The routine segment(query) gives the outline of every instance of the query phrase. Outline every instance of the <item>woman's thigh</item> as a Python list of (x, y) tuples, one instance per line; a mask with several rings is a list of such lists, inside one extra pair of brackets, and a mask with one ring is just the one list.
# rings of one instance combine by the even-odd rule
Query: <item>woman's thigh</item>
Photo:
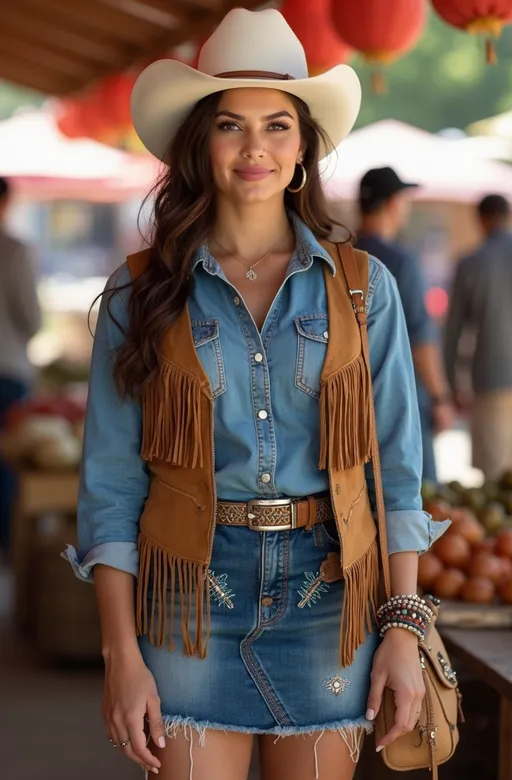
[(166, 748), (160, 749), (151, 743), (150, 749), (162, 763), (159, 775), (160, 780), (247, 780), (253, 747), (254, 738), (251, 734), (207, 730), (200, 736), (198, 731), (190, 727), (186, 726), (180, 728), (175, 736), (166, 739)]
[(364, 736), (364, 729), (358, 729), (351, 731), (327, 731), (304, 735), (286, 737), (278, 740), (273, 736), (260, 737), (259, 747), (260, 751), (261, 780), (352, 780), (354, 775)]

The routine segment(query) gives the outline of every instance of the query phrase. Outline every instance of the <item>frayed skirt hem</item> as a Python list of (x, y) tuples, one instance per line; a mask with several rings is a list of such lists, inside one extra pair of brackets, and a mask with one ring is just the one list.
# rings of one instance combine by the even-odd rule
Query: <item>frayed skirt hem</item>
[(356, 719), (348, 719), (305, 726), (279, 726), (263, 729), (255, 727), (245, 727), (200, 720), (200, 721), (190, 717), (166, 715), (162, 716), (166, 737), (174, 738), (182, 728), (196, 730), (199, 734), (200, 738), (204, 739), (205, 731), (210, 730), (260, 735), (273, 735), (279, 737), (310, 735), (315, 733), (328, 731), (349, 732), (362, 729), (367, 733), (371, 733), (374, 727), (373, 723), (364, 717)]

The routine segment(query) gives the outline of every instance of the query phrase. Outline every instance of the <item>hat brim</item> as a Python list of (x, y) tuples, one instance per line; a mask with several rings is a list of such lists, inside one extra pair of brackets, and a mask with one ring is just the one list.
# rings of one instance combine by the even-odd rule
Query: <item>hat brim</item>
[[(348, 135), (356, 120), (361, 102), (361, 86), (355, 71), (348, 65), (339, 65), (324, 73), (311, 78), (292, 80), (249, 79), (243, 78), (231, 79), (209, 76), (182, 63), (170, 59), (156, 61), (147, 67), (138, 78), (133, 89), (131, 99), (131, 110), (133, 125), (143, 145), (157, 158), (164, 161), (167, 148), (173, 137), (196, 103), (208, 95), (230, 89), (245, 88), (258, 88), (277, 89), (302, 99), (308, 106), (312, 116), (325, 131), (334, 148)], [(320, 157), (324, 157), (333, 150), (322, 144)]]

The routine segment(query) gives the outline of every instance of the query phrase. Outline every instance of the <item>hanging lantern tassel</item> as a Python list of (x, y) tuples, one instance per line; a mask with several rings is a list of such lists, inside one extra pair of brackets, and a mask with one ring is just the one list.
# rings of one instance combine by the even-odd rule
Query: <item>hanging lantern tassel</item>
[(388, 93), (387, 83), (384, 71), (380, 67), (376, 67), (372, 70), (371, 79), (371, 84), (373, 93), (377, 95), (384, 95)]
[(466, 28), (468, 33), (476, 35), (486, 35), (485, 43), (486, 59), (486, 64), (496, 64), (498, 60), (495, 47), (495, 39), (499, 38), (502, 28), (502, 22), (499, 18), (492, 16), (488, 16), (478, 18), (468, 24)]
[(373, 51), (372, 53), (363, 53), (363, 58), (368, 65), (372, 68), (371, 73), (371, 85), (373, 93), (379, 95), (385, 95), (388, 91), (387, 81), (385, 73), (385, 68), (396, 60), (396, 56), (393, 52), (387, 51)]

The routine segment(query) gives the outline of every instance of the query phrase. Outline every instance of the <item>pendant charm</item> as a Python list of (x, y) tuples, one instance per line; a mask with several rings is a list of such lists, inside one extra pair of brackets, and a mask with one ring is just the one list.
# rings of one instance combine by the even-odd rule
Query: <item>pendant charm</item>
[(251, 281), (256, 279), (257, 277), (257, 275), (252, 268), (250, 268), (245, 275), (246, 278)]

